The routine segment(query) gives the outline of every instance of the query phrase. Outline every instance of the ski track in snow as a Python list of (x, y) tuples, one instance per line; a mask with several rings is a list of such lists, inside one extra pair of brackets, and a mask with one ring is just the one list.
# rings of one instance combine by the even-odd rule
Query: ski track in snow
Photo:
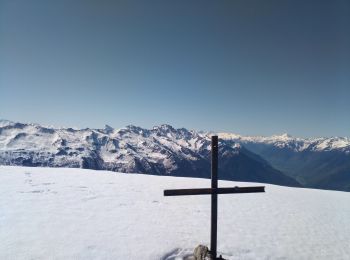
[[(163, 197), (163, 189), (180, 188), (209, 187), (210, 180), (186, 178), (124, 174), (102, 171), (56, 168), (36, 168), (0, 166), (0, 259), (119, 259), (172, 260), (189, 259), (194, 247), (200, 244), (209, 245), (210, 217), (210, 196)], [(349, 193), (344, 192), (291, 188), (271, 185), (266, 185), (266, 194), (219, 195), (218, 230), (218, 253), (229, 259), (350, 259), (350, 198)], [(221, 181), (219, 186), (250, 186), (255, 184)]]

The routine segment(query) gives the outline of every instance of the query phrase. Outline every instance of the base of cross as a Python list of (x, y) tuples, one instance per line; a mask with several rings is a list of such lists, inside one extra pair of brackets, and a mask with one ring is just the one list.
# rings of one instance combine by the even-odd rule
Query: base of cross
[(227, 260), (223, 258), (222, 258), (221, 254), (219, 257), (214, 258), (211, 253), (208, 247), (207, 247), (203, 245), (199, 245), (194, 249), (194, 253), (193, 255), (195, 260)]

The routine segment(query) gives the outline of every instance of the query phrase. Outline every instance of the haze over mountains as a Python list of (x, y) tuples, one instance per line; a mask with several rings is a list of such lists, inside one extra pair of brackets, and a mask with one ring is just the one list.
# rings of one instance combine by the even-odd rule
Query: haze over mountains
[[(132, 125), (118, 130), (108, 126), (103, 129), (80, 129), (47, 127), (36, 124), (25, 124), (2, 120), (0, 124), (0, 165), (7, 165), (70, 167), (118, 171), (118, 172), (197, 177), (206, 178), (210, 176), (210, 133), (191, 131), (184, 128), (176, 129), (169, 125), (156, 126), (152, 129), (146, 129)], [(350, 140), (344, 137), (307, 139), (295, 138), (286, 135), (267, 137), (248, 137), (227, 133), (220, 133), (219, 155), (220, 159), (219, 179), (260, 182), (291, 186), (300, 186), (350, 191)]]

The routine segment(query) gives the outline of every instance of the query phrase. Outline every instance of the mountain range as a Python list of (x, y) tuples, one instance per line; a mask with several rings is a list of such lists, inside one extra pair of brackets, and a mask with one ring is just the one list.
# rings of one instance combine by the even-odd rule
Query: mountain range
[(285, 134), (279, 136), (263, 137), (254, 137), (242, 136), (234, 134), (222, 133), (219, 136), (230, 143), (235, 144), (239, 143), (251, 151), (257, 154), (269, 162), (275, 168), (295, 179), (305, 187), (314, 188), (329, 189), (346, 191), (350, 191), (350, 139), (345, 137), (317, 138), (312, 138), (306, 139), (293, 137)]
[[(26, 124), (0, 120), (0, 165), (9, 165), (83, 168), (133, 173), (210, 178), (210, 137), (212, 133), (200, 132), (183, 128), (176, 129), (169, 125), (162, 125), (147, 129), (131, 125), (120, 129), (115, 129), (109, 126), (102, 129), (89, 129), (58, 128), (34, 124)], [(289, 186), (306, 187), (350, 191), (350, 140), (346, 138), (324, 138), (306, 139), (296, 138), (286, 135), (267, 137), (249, 137), (228, 133), (219, 133), (219, 179), (270, 183)]]

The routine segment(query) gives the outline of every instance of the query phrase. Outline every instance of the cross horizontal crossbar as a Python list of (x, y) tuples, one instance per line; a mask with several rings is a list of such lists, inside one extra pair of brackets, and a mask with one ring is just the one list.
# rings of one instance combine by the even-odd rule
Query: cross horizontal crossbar
[(172, 196), (191, 195), (195, 195), (216, 194), (220, 194), (241, 193), (250, 193), (265, 192), (265, 186), (257, 186), (255, 187), (234, 187), (214, 188), (215, 189), (209, 188), (185, 189), (164, 190), (164, 196)]

